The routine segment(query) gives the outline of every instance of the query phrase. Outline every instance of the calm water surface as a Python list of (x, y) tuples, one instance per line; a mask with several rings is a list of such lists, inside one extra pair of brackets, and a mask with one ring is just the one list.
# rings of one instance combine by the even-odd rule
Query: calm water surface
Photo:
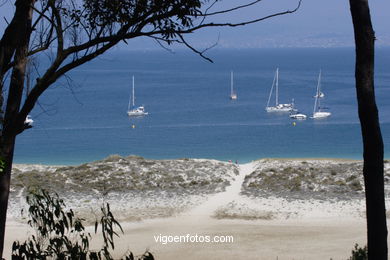
[[(73, 80), (71, 87), (63, 79), (45, 93), (31, 114), (34, 120), (34, 127), (18, 137), (15, 155), (15, 163), (76, 164), (101, 159), (111, 154), (129, 155), (133, 154), (154, 159), (183, 158), (187, 157), (226, 160), (236, 160), (243, 162), (266, 157), (324, 157), (361, 159), (362, 149), (354, 85), (354, 49), (266, 49), (262, 50), (216, 50), (209, 53), (215, 64), (208, 63), (188, 51), (171, 54), (165, 51), (133, 52), (113, 52), (68, 74)], [(290, 102), (293, 97), (298, 110), (310, 116), (313, 109), (318, 73), (322, 68), (322, 89), (325, 94), (323, 102), (333, 114), (328, 119), (297, 121), (295, 126), (287, 114), (277, 115), (264, 112), (275, 71), (279, 66), (279, 101), (285, 103)], [(390, 130), (390, 49), (378, 49), (376, 60), (376, 92), (385, 146), (385, 157), (389, 158)], [(136, 104), (145, 106), (150, 115), (143, 118), (129, 118), (126, 113), (131, 90), (131, 75), (135, 75), (136, 89)], [(234, 85), (239, 98), (235, 101), (229, 100), (230, 70), (234, 71)]]

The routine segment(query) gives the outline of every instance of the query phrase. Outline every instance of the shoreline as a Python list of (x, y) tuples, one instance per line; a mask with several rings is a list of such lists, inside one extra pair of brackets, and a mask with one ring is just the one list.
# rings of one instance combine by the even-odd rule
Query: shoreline
[[(263, 160), (277, 160), (286, 161), (290, 160), (299, 161), (309, 160), (332, 161), (354, 161), (356, 162), (363, 161), (363, 159), (357, 159), (345, 157), (287, 157), (262, 157), (264, 158), (251, 159), (242, 161), (238, 161), (240, 165)], [(31, 165), (37, 165), (57, 167), (76, 166), (101, 161), (105, 159), (104, 157), (103, 159), (99, 159), (80, 163), (69, 164), (53, 163), (27, 163), (21, 162), (13, 163), (14, 166)], [(160, 161), (180, 160), (183, 159), (206, 160), (224, 162), (228, 163), (230, 160), (225, 160), (205, 158), (188, 158), (184, 157), (178, 158), (171, 158), (157, 159), (145, 157), (137, 155), (127, 155), (126, 157), (132, 156), (141, 158), (149, 160)], [(123, 155), (112, 154), (106, 157), (107, 158), (114, 156), (121, 156)], [(389, 158), (384, 158), (384, 161), (390, 160), (390, 156)], [(232, 164), (236, 161), (232, 160)]]

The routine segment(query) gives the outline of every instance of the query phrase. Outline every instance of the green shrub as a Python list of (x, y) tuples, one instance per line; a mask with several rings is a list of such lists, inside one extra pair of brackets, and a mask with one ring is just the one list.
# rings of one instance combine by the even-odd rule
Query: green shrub
[(368, 251), (367, 246), (362, 247), (364, 248), (358, 246), (358, 244), (355, 244), (354, 248), (351, 253), (352, 253), (352, 256), (348, 259), (346, 260), (368, 260)]
[[(123, 233), (122, 227), (111, 212), (109, 204), (103, 205), (101, 208), (102, 217), (95, 222), (95, 234), (98, 230), (100, 224), (103, 241), (103, 247), (98, 251), (93, 251), (89, 249), (91, 237), (90, 233), (86, 233), (83, 223), (84, 219), (76, 218), (72, 209), (65, 211), (65, 204), (63, 200), (59, 198), (58, 194), (51, 195), (46, 190), (39, 190), (28, 195), (26, 199), (29, 206), (28, 214), (29, 216), (28, 224), (36, 231), (36, 235), (32, 235), (27, 241), (23, 242), (15, 241), (12, 246), (12, 260), (23, 260), (38, 259), (42, 260), (51, 259), (55, 259), (66, 260), (68, 259), (113, 260), (110, 251), (115, 249), (114, 236), (120, 237), (115, 229), (119, 229)], [(140, 260), (154, 260), (152, 253), (147, 252), (136, 259)], [(121, 259), (130, 260), (135, 260), (134, 256), (130, 251)]]

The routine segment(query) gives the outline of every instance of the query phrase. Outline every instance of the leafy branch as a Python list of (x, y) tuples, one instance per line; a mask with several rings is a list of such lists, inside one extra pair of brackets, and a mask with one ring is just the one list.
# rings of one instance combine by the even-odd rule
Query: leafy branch
[[(65, 210), (66, 205), (62, 199), (55, 193), (52, 195), (48, 192), (44, 190), (38, 190), (27, 196), (26, 200), (29, 207), (28, 212), (29, 218), (28, 223), (37, 233), (31, 236), (27, 241), (23, 242), (15, 241), (12, 246), (12, 259), (18, 260), (29, 259), (67, 259), (114, 260), (110, 251), (115, 249), (114, 236), (120, 237), (116, 230), (118, 228), (123, 234), (123, 229), (112, 213), (109, 204), (103, 205), (101, 208), (102, 215), (100, 221), (96, 220), (95, 225), (95, 233), (97, 233), (99, 225), (101, 226), (101, 231), (103, 239), (103, 248), (98, 251), (92, 251), (89, 247), (91, 239), (90, 233), (86, 233), (83, 223), (84, 219), (76, 218), (73, 209)], [(154, 260), (153, 256), (150, 252), (146, 252), (135, 259), (140, 260)], [(125, 260), (135, 260), (134, 256), (132, 252), (128, 252), (121, 258)]]

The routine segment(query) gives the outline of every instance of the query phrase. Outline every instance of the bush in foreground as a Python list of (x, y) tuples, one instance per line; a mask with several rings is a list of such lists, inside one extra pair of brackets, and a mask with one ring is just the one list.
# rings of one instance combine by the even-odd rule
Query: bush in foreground
[(367, 246), (361, 247), (358, 246), (358, 244), (355, 244), (354, 249), (352, 251), (352, 256), (347, 260), (368, 260), (368, 251)]
[[(114, 217), (111, 211), (108, 203), (101, 207), (101, 218), (95, 222), (95, 234), (100, 227), (103, 240), (103, 246), (99, 251), (94, 251), (89, 248), (91, 237), (90, 233), (86, 233), (83, 223), (83, 219), (76, 218), (72, 209), (66, 211), (64, 201), (59, 198), (58, 194), (51, 195), (46, 190), (40, 190), (30, 194), (26, 199), (29, 206), (28, 214), (29, 216), (28, 224), (36, 231), (36, 235), (33, 235), (24, 242), (14, 241), (12, 248), (12, 259), (38, 259), (42, 260), (51, 259), (58, 259), (62, 260), (69, 259), (112, 260), (111, 251), (115, 249), (114, 236), (120, 237), (116, 230), (118, 229), (123, 233), (122, 227)], [(154, 260), (153, 254), (146, 252), (142, 256), (134, 257), (132, 252), (128, 252), (121, 258), (125, 260)]]

